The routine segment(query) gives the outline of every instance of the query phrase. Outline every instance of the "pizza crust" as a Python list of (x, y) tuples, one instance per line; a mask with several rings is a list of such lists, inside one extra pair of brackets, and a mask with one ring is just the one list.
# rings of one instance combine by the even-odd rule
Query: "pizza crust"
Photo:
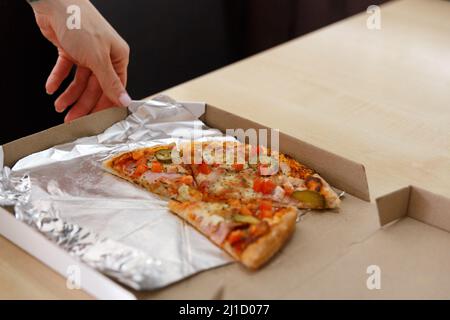
[(284, 244), (295, 230), (297, 215), (297, 210), (294, 208), (286, 208), (287, 212), (283, 215), (278, 223), (270, 227), (269, 233), (259, 238), (259, 239), (252, 243), (239, 256), (227, 242), (220, 244), (212, 241), (211, 237), (203, 232), (198, 224), (188, 218), (190, 210), (194, 210), (195, 214), (195, 208), (192, 208), (190, 203), (181, 203), (177, 201), (169, 201), (169, 209), (176, 214), (182, 219), (187, 222), (204, 235), (211, 241), (224, 250), (237, 261), (239, 261), (247, 267), (253, 269), (257, 269), (267, 262)]
[(244, 250), (239, 259), (244, 265), (252, 269), (257, 269), (267, 262), (283, 245), (295, 230), (297, 215), (297, 210), (292, 208), (283, 215), (281, 221), (275, 225), (271, 226), (270, 232), (260, 238), (255, 242), (251, 244)]
[(102, 168), (106, 171), (120, 178), (128, 181), (134, 184), (140, 185), (135, 181), (124, 175), (121, 175), (120, 173), (113, 169), (113, 161), (117, 158), (128, 152), (124, 152), (117, 156), (110, 159), (106, 160), (102, 163)]
[(323, 209), (334, 209), (339, 207), (341, 202), (338, 195), (336, 193), (326, 181), (318, 174), (317, 173), (312, 176), (319, 178), (321, 180), (322, 184), (322, 188), (321, 193), (325, 198), (326, 204), (326, 208)]

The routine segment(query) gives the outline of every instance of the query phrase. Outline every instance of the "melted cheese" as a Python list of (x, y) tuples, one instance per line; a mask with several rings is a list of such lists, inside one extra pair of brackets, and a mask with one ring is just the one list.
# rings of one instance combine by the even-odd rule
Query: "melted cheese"
[(201, 225), (202, 228), (211, 225), (217, 225), (220, 223), (225, 221), (225, 218), (219, 215), (213, 214), (210, 213), (213, 212), (219, 211), (228, 207), (228, 205), (227, 204), (215, 203), (207, 203), (206, 205), (202, 205), (195, 209), (195, 215), (202, 218)]

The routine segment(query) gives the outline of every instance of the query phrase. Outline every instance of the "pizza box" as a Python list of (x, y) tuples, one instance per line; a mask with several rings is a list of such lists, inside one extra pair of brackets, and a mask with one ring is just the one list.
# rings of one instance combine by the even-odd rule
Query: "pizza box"
[[(159, 290), (138, 292), (123, 286), (86, 265), (77, 261), (38, 232), (13, 217), (11, 208), (0, 208), (0, 234), (8, 239), (65, 277), (73, 265), (79, 266), (82, 277), (81, 288), (96, 298), (106, 299), (271, 299), (347, 297), (352, 298), (366, 297), (383, 298), (388, 279), (395, 278), (399, 295), (416, 292), (425, 296), (439, 290), (450, 293), (450, 284), (441, 281), (434, 291), (433, 283), (425, 283), (421, 286), (403, 278), (406, 271), (413, 275), (416, 268), (403, 265), (401, 257), (408, 254), (400, 247), (386, 247), (387, 236), (399, 228), (392, 225), (392, 231), (380, 230), (379, 218), (375, 204), (371, 203), (364, 166), (280, 132), (280, 151), (290, 154), (300, 161), (316, 169), (330, 184), (346, 193), (339, 213), (331, 211), (307, 213), (301, 220), (294, 235), (280, 253), (259, 271), (250, 271), (235, 263), (203, 272)], [(4, 153), (4, 165), (13, 166), (16, 161), (32, 153), (47, 149), (55, 145), (72, 141), (80, 137), (99, 134), (116, 122), (124, 119), (128, 114), (126, 109), (112, 108), (41, 132), (3, 145), (0, 151)], [(207, 125), (224, 131), (228, 129), (266, 128), (252, 121), (207, 104), (202, 119)], [(407, 206), (400, 200), (409, 198), (390, 196), (379, 198), (380, 216), (399, 217), (385, 212), (394, 212), (397, 206)], [(366, 283), (371, 275), (367, 273), (367, 267), (377, 265), (381, 268), (381, 289), (369, 290)], [(431, 262), (437, 252), (432, 250), (421, 250), (417, 260)], [(427, 236), (421, 238), (424, 246), (439, 243), (442, 248), (447, 242), (437, 236), (428, 243)], [(421, 223), (423, 231), (418, 227), (415, 235), (442, 231)], [(428, 206), (418, 206), (432, 216), (435, 210), (433, 202)], [(412, 248), (418, 240), (404, 239), (406, 248)], [(435, 278), (444, 274), (442, 269), (429, 269)], [(367, 251), (359, 249), (367, 245), (374, 251), (372, 260)], [(415, 193), (419, 189), (405, 189), (399, 193)], [(450, 254), (443, 254), (438, 257), (450, 262)], [(442, 200), (441, 204), (449, 211), (450, 203)], [(337, 274), (327, 273), (335, 267)], [(382, 269), (389, 262), (390, 269)], [(388, 259), (393, 255), (398, 261)], [(381, 238), (378, 243), (372, 238)], [(382, 219), (383, 224), (390, 219)], [(400, 241), (404, 240), (398, 235)], [(383, 272), (387, 274), (384, 279)], [(341, 263), (347, 261), (347, 265)]]

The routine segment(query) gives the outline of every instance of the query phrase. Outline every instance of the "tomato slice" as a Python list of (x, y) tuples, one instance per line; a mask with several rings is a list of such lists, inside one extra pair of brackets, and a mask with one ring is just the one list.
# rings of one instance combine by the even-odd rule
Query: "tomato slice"
[(253, 182), (253, 190), (256, 192), (260, 192), (262, 191), (263, 183), (264, 185), (264, 180), (260, 178), (255, 178)]
[(270, 200), (261, 200), (259, 207), (260, 210), (262, 211), (266, 210), (271, 211), (272, 209), (272, 201)]
[(265, 218), (272, 218), (274, 214), (273, 214), (272, 210), (271, 210), (263, 209), (265, 210), (261, 210), (258, 216), (260, 216), (258, 217), (262, 219)]
[(145, 172), (149, 169), (148, 168), (145, 164), (141, 164), (137, 166), (136, 169), (133, 174), (133, 177), (139, 177)]
[(265, 180), (263, 185), (262, 188), (261, 192), (265, 194), (271, 194), (274, 190), (276, 188), (276, 184), (270, 180)]
[(147, 160), (144, 156), (143, 158), (141, 158), (136, 162), (136, 166), (147, 165)]
[(160, 162), (156, 161), (153, 161), (152, 164), (151, 171), (155, 173), (159, 173), (163, 172), (163, 166)]
[(242, 230), (238, 229), (231, 232), (228, 237), (228, 242), (232, 245), (233, 245), (240, 241), (244, 238), (245, 234), (246, 233)]
[(200, 173), (207, 175), (211, 173), (212, 169), (210, 168), (208, 164), (204, 163), (200, 164), (198, 168)]
[(244, 166), (245, 165), (241, 164), (235, 163), (234, 165), (233, 163), (233, 168), (237, 171), (239, 171), (243, 170)]

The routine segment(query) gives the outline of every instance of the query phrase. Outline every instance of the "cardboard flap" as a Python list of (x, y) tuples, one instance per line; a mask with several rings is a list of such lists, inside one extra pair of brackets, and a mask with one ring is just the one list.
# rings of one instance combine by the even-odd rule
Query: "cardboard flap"
[[(129, 111), (125, 108), (111, 108), (100, 112), (86, 116), (69, 123), (56, 126), (43, 131), (14, 141), (3, 145), (4, 159), (4, 165), (11, 167), (19, 160), (30, 154), (45, 150), (56, 145), (67, 143), (84, 136), (90, 136), (99, 134), (115, 123), (124, 119), (127, 115)], [(92, 123), (96, 124), (94, 127)]]
[(434, 227), (450, 232), (450, 199), (430, 192), (414, 186), (409, 186), (376, 199), (378, 210), (380, 225), (383, 226), (402, 217), (407, 216)]
[(410, 194), (410, 187), (405, 187), (405, 188), (398, 190), (384, 196), (380, 197), (376, 199), (378, 210), (380, 225), (383, 226), (408, 214), (408, 209)]
[[(309, 144), (286, 134), (280, 132), (280, 151), (293, 157), (308, 166), (314, 169), (322, 176), (333, 186), (366, 201), (370, 201), (370, 197), (367, 179), (365, 169), (363, 165), (352, 161)], [(252, 128), (257, 129), (270, 129), (270, 128), (207, 104), (206, 113), (201, 119), (209, 126), (224, 131), (227, 129), (238, 128), (245, 130)]]
[(411, 187), (408, 211), (408, 216), (427, 224), (444, 230), (450, 233), (450, 199), (413, 186)]

